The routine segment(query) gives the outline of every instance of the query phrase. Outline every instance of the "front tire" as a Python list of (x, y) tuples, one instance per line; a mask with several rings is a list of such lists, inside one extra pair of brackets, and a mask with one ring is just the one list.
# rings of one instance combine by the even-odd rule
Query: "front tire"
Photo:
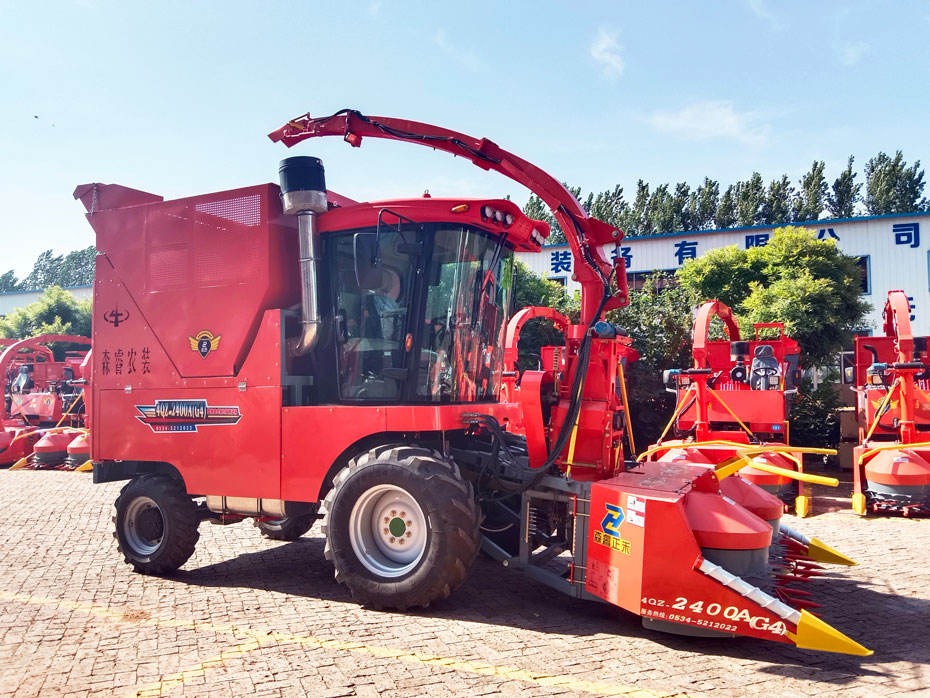
[(113, 519), (119, 551), (123, 554), (125, 562), (132, 565), (135, 571), (145, 574), (162, 575), (177, 571), (192, 555), (199, 537), (197, 509), (180, 480), (158, 475), (143, 475), (125, 485), (115, 503), (116, 513)]
[(335, 477), (334, 486), (324, 501), (325, 516), (323, 528), (326, 535), (325, 557), (334, 563), (337, 581), (346, 584), (355, 599), (376, 608), (397, 608), (426, 607), (433, 601), (447, 597), (463, 582), (475, 559), (480, 541), (479, 514), (470, 483), (463, 481), (456, 465), (433, 450), (417, 446), (393, 445), (379, 447), (357, 457)]
[(317, 517), (315, 513), (296, 516), (275, 519), (256, 520), (255, 525), (261, 532), (262, 536), (273, 540), (284, 541), (295, 541), (309, 531)]

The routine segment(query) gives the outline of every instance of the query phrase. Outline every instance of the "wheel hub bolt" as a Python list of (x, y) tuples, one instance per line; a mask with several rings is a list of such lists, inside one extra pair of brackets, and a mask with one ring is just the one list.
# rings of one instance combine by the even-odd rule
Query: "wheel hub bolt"
[(383, 532), (386, 536), (389, 532), (389, 530), (388, 528), (384, 528), (383, 531)]
[(390, 543), (394, 543), (395, 542), (395, 538), (394, 537), (390, 537), (389, 541)]
[[(405, 536), (408, 538), (412, 537), (412, 533), (408, 531), (408, 532), (405, 533)], [(403, 542), (402, 540), (401, 542)]]
[(399, 542), (399, 544), (403, 545), (405, 541), (402, 537), (398, 542)]
[(384, 523), (388, 523), (390, 519), (388, 518), (390, 517), (384, 517)]

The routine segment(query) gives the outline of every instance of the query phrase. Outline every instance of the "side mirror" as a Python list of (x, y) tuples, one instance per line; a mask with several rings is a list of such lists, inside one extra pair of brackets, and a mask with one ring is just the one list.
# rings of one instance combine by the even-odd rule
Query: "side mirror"
[(378, 234), (374, 232), (359, 232), (354, 235), (354, 262), (356, 279), (359, 289), (366, 290), (378, 289), (383, 283), (383, 275)]

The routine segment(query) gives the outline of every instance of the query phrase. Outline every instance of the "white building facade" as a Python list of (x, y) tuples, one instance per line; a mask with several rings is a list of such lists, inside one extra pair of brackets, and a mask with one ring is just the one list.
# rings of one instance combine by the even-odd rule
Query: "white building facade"
[[(881, 334), (883, 306), (889, 290), (903, 289), (911, 299), (914, 334), (930, 334), (930, 213), (913, 213), (843, 219), (831, 219), (791, 225), (811, 229), (819, 239), (833, 239), (844, 254), (857, 257), (863, 273), (864, 300), (873, 306), (862, 329)], [(751, 227), (647, 236), (625, 239), (617, 246), (604, 246), (608, 257), (622, 255), (626, 260), (630, 288), (639, 288), (644, 277), (655, 271), (674, 272), (686, 261), (713, 249), (733, 245), (744, 248), (768, 244), (777, 226), (755, 226)], [(570, 294), (580, 290), (580, 285), (573, 279), (574, 263), (568, 244), (545, 245), (540, 253), (517, 253), (517, 259), (525, 263), (537, 275), (563, 284)]]
[[(22, 308), (36, 301), (42, 296), (45, 291), (43, 288), (36, 290), (31, 290), (7, 292), (0, 293), (0, 316), (3, 316), (18, 308)], [(74, 296), (76, 300), (85, 300), (93, 298), (93, 285), (85, 285), (81, 286), (69, 287), (64, 288)]]

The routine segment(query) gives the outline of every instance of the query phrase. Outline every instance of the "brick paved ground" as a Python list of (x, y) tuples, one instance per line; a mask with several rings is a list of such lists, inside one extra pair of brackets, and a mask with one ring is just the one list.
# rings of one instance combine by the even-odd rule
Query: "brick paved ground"
[(814, 585), (826, 620), (876, 651), (874, 657), (860, 658), (803, 651), (784, 645), (751, 640), (704, 640), (675, 637), (644, 630), (635, 617), (599, 604), (572, 600), (481, 559), (464, 587), (452, 598), (423, 613), (397, 614), (360, 609), (334, 581), (317, 527), (295, 544), (266, 541), (248, 524), (225, 527), (204, 525), (196, 555), (171, 579), (138, 576), (118, 559), (110, 527), (111, 505), (121, 485), (93, 486), (87, 474), (19, 471), (0, 473), (0, 697), (150, 695), (243, 696), (525, 696), (578, 695), (805, 696), (930, 695), (930, 557), (927, 553), (930, 521), (893, 518), (861, 520), (842, 509), (791, 523), (858, 559), (860, 567), (839, 570)]

